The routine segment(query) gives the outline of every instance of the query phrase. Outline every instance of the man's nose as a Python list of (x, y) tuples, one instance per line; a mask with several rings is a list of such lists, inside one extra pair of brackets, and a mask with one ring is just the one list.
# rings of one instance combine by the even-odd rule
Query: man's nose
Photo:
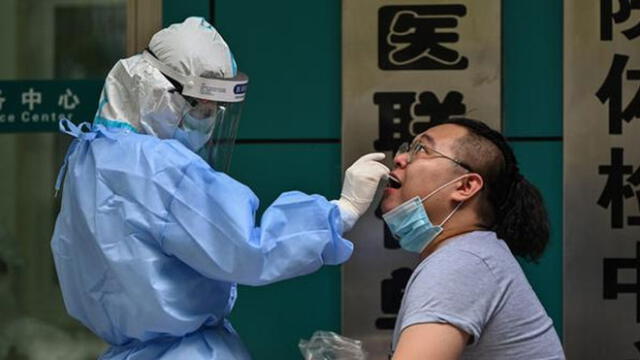
[(401, 153), (396, 155), (394, 158), (394, 164), (396, 168), (403, 168), (407, 166), (409, 162), (409, 154), (410, 153), (406, 152), (405, 153)]

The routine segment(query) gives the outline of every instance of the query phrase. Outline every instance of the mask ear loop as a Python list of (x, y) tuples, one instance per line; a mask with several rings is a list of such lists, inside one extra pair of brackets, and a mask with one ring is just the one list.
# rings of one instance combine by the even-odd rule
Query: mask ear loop
[(466, 175), (467, 174), (460, 176), (442, 185), (420, 200), (423, 202), (430, 198), (431, 197), (439, 191), (449, 185), (465, 177)]
[(462, 205), (464, 202), (465, 201), (461, 201), (447, 217), (443, 220), (439, 226), (441, 227), (455, 214)]
[[(421, 200), (422, 203), (432, 196), (442, 189), (451, 184), (467, 176), (463, 175), (448, 182), (439, 187), (426, 196)], [(454, 215), (464, 202), (465, 201), (461, 201), (447, 217), (437, 226), (441, 227)]]

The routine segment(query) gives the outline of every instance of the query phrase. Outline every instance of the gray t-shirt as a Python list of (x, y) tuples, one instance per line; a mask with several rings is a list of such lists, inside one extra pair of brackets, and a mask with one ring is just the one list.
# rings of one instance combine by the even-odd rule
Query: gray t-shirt
[(552, 323), (505, 242), (497, 238), (495, 232), (475, 231), (450, 239), (439, 249), (421, 262), (415, 270), (407, 285), (395, 328), (392, 347), (394, 352), (402, 330), (412, 325), (423, 323), (448, 323), (471, 335), (473, 341), (464, 348), (462, 359), (528, 359), (565, 359), (561, 344)]

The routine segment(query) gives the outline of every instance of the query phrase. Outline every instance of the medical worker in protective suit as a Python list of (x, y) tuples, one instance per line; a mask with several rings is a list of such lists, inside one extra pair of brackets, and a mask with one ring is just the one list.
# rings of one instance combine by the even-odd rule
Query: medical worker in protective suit
[(366, 210), (372, 199), (378, 182), (389, 170), (380, 163), (383, 154), (366, 154), (347, 170), (341, 198), (330, 202), (321, 196), (292, 192), (283, 193), (264, 213), (259, 226), (254, 220), (259, 201), (251, 190), (225, 174), (237, 125), (239, 110), (248, 82), (247, 77), (237, 71), (234, 59), (227, 45), (214, 28), (201, 18), (190, 18), (157, 32), (144, 53), (117, 62), (107, 77), (93, 124), (76, 126), (68, 121), (61, 121), (61, 129), (76, 138), (70, 146), (56, 187), (63, 187), (62, 203), (52, 240), (52, 249), (67, 311), (111, 345), (101, 359), (248, 359), (249, 355), (227, 319), (236, 299), (236, 284), (261, 285), (310, 273), (325, 265), (341, 264), (350, 257), (353, 245), (341, 236)]

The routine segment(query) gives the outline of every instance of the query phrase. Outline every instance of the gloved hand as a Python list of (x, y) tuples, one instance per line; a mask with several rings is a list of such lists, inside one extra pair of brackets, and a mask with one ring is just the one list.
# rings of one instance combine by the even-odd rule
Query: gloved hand
[(371, 153), (363, 156), (356, 161), (346, 170), (340, 200), (334, 201), (339, 207), (343, 223), (343, 229), (345, 232), (351, 229), (355, 223), (366, 211), (372, 202), (380, 180), (390, 172), (389, 168), (378, 161), (385, 159), (385, 153)]

